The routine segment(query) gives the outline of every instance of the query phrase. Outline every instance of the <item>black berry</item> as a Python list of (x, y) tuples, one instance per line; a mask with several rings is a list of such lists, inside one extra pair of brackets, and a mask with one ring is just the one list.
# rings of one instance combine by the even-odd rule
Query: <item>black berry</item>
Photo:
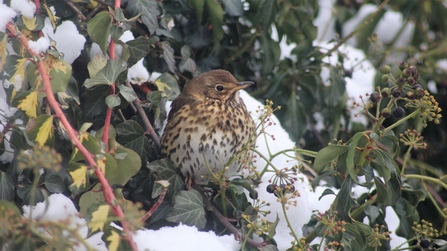
[(389, 108), (385, 108), (381, 111), (381, 115), (385, 118), (389, 118), (391, 115), (391, 110)]
[(420, 244), (421, 248), (425, 249), (429, 247), (430, 243), (429, 240), (425, 239), (422, 239), (419, 244)]
[(274, 193), (274, 192), (276, 188), (276, 186), (272, 184), (269, 184), (266, 189), (267, 192), (270, 193)]
[(380, 95), (378, 92), (373, 92), (372, 94), (371, 92), (370, 98), (371, 102), (376, 103), (379, 101), (380, 101), (381, 96)]
[(391, 90), (388, 88), (384, 88), (381, 90), (381, 94), (383, 98), (388, 98), (391, 94)]
[(392, 90), (392, 96), (396, 98), (400, 97), (400, 90), (397, 88), (396, 88)]
[(399, 118), (403, 118), (405, 115), (405, 110), (401, 107), (397, 107), (394, 111), (393, 113), (394, 117)]

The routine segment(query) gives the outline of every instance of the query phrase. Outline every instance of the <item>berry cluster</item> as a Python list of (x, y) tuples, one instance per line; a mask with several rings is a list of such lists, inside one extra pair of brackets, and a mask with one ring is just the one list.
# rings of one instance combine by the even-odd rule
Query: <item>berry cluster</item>
[[(400, 99), (406, 99), (410, 100), (421, 99), (424, 95), (424, 91), (422, 87), (418, 82), (420, 77), (417, 70), (416, 66), (408, 66), (408, 63), (403, 62), (398, 66), (401, 71), (399, 78), (394, 78), (391, 72), (390, 66), (386, 65), (382, 65), (379, 70), (383, 75), (381, 79), (382, 83), (387, 85), (391, 87), (386, 87), (380, 90), (380, 92), (374, 92), (370, 95), (370, 99), (372, 103), (377, 103), (383, 98), (391, 98), (394, 102)], [(381, 112), (382, 117), (389, 118), (393, 113), (393, 116), (399, 119), (404, 117), (406, 115), (404, 108), (398, 106), (393, 110), (388, 107), (384, 108)]]

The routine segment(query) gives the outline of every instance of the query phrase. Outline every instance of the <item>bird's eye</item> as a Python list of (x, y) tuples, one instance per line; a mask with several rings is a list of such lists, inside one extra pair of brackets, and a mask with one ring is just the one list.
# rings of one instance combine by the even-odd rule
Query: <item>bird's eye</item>
[(224, 87), (221, 85), (217, 85), (216, 88), (217, 91), (223, 91)]

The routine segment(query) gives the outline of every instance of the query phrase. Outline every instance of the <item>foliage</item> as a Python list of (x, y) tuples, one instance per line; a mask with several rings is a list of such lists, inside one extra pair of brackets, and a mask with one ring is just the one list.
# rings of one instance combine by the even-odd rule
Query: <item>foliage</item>
[[(155, 228), (181, 222), (219, 233), (240, 232), (244, 250), (262, 244), (250, 242), (255, 233), (267, 243), (264, 250), (275, 250), (275, 231), (278, 221), (268, 222), (262, 217), (269, 213), (263, 200), (256, 200), (256, 187), (267, 172), (273, 174), (268, 189), (278, 200), (294, 240), (289, 250), (317, 249), (317, 245), (346, 250), (376, 250), (389, 247), (389, 233), (384, 211), (391, 205), (401, 220), (397, 234), (406, 238), (411, 245), (446, 246), (438, 237), (446, 234), (446, 212), (439, 194), (447, 189), (444, 173), (445, 150), (445, 122), (441, 118), (446, 105), (435, 100), (445, 100), (445, 72), (435, 66), (445, 56), (447, 9), (441, 2), (384, 1), (352, 34), (344, 34), (329, 51), (316, 46), (317, 29), (312, 22), (319, 10), (317, 1), (227, 0), (146, 0), (108, 1), (49, 1), (37, 7), (34, 19), (19, 15), (7, 27), (7, 33), (0, 33), (0, 67), (8, 104), (18, 109), (10, 116), (6, 116), (0, 140), (0, 154), (5, 153), (5, 144), (10, 144), (14, 151), (14, 159), (0, 166), (0, 221), (3, 225), (0, 246), (15, 249), (65, 249), (73, 241), (86, 245), (76, 230), (57, 222), (35, 221), (22, 218), (19, 208), (24, 205), (34, 205), (53, 193), (63, 193), (76, 201), (82, 216), (87, 220), (90, 233), (104, 232), (103, 238), (110, 249), (134, 248), (129, 232), (142, 227)], [(200, 189), (184, 191), (185, 185), (176, 168), (159, 154), (159, 134), (166, 116), (165, 104), (176, 97), (188, 79), (215, 68), (229, 69), (238, 79), (255, 81), (258, 85), (251, 94), (262, 99), (272, 99), (259, 111), (258, 132), (253, 138), (270, 137), (264, 131), (274, 111), (296, 142), (303, 142), (302, 149), (287, 149), (264, 156), (255, 148), (245, 147), (267, 162), (262, 170), (250, 168), (245, 178), (241, 175), (229, 182), (217, 173), (204, 194)], [(338, 48), (352, 36), (380, 72), (376, 77), (377, 91), (366, 95), (356, 104), (371, 121), (367, 126), (350, 123), (346, 97), (346, 80), (355, 69), (343, 64), (346, 57)], [(302, 172), (311, 176), (314, 189), (323, 179), (339, 190), (327, 189), (323, 195), (336, 194), (330, 210), (316, 213), (308, 225), (314, 229), (307, 236), (298, 236), (287, 216), (287, 210), (299, 195), (294, 186), (299, 170), (304, 167)], [(70, 65), (52, 42), (43, 52), (32, 51), (27, 41), (40, 38), (46, 16), (55, 30), (63, 21), (72, 20), (87, 41), (80, 56)], [(401, 13), (407, 22), (415, 22), (415, 31), (411, 44), (401, 51), (405, 63), (395, 63), (392, 58), (399, 33), (388, 44), (380, 44), (372, 33), (378, 22), (390, 8)], [(360, 9), (360, 5), (339, 0), (333, 9), (337, 32), (342, 34), (341, 25)], [(131, 68), (141, 60), (151, 74), (161, 73), (156, 79), (127, 78)], [(272, 161), (281, 154), (301, 162), (286, 168), (276, 167)], [(280, 44), (276, 36), (296, 45), (289, 56), (282, 58)], [(439, 91), (434, 97), (427, 91), (430, 80), (437, 84)], [(364, 186), (369, 192), (354, 198), (352, 188)], [(322, 114), (324, 128), (317, 132), (315, 112)], [(119, 40), (125, 31), (131, 31), (135, 38), (126, 42)], [(338, 62), (326, 63), (325, 59), (332, 54), (338, 55)], [(236, 218), (235, 227), (221, 220), (226, 217)], [(441, 223), (432, 230), (424, 218)], [(323, 70), (329, 70), (329, 83), (320, 77)], [(110, 226), (110, 222), (121, 222), (122, 231)], [(309, 245), (318, 236), (323, 237), (320, 244)], [(51, 238), (40, 233), (38, 229), (45, 229)], [(47, 6), (55, 6), (56, 15)], [(23, 243), (24, 234), (31, 237)], [(89, 57), (93, 51), (103, 52)], [(72, 233), (69, 240), (65, 231)], [(367, 216), (369, 224), (362, 223)]]

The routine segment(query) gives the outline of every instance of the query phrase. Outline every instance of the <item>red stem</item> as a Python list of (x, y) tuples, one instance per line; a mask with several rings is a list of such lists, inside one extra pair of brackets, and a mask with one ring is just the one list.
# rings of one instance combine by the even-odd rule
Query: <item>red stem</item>
[(152, 216), (155, 211), (156, 211), (163, 201), (167, 191), (167, 187), (164, 187), (162, 192), (159, 197), (159, 198), (155, 204), (152, 207), (143, 217), (141, 220), (143, 222), (144, 222)]
[[(6, 27), (10, 31), (12, 36), (16, 37), (33, 57), (37, 58), (37, 67), (40, 73), (48, 102), (56, 115), (60, 120), (75, 147), (81, 152), (90, 166), (95, 167), (96, 163), (92, 155), (82, 144), (77, 137), (77, 133), (70, 124), (55, 98), (53, 94), (49, 75), (45, 67), (42, 57), (37, 53), (29, 48), (28, 41), (22, 34), (18, 33), (13, 23), (9, 22)], [(126, 240), (132, 249), (133, 250), (138, 250), (136, 244), (133, 240), (130, 230), (126, 221), (124, 213), (120, 205), (118, 205), (112, 189), (104, 175), (99, 168), (93, 168), (103, 188), (103, 191), (106, 202), (110, 205), (115, 216), (119, 218), (121, 223)]]

